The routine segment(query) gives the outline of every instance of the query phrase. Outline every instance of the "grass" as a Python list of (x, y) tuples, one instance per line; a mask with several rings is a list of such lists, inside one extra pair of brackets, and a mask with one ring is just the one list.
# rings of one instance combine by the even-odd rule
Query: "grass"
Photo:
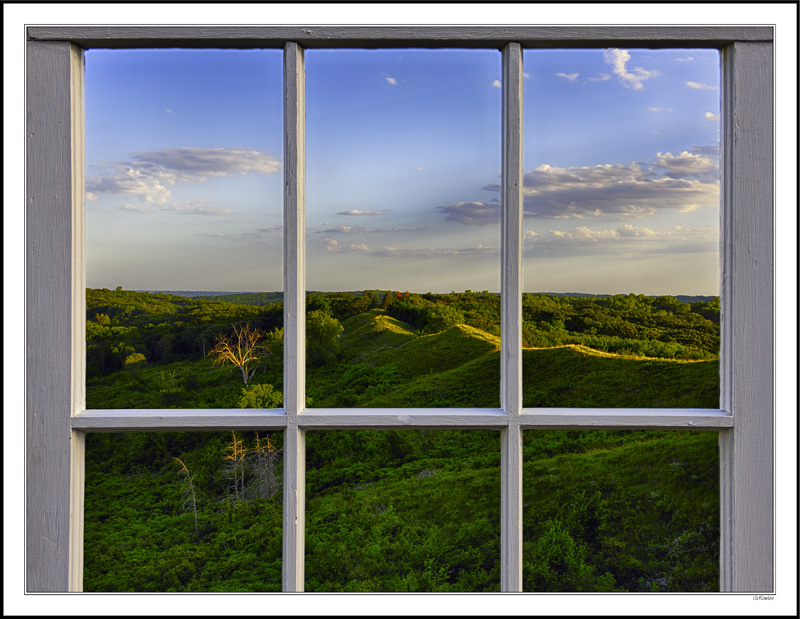
[[(523, 578), (526, 591), (701, 591), (718, 589), (718, 465), (715, 432), (528, 430), (523, 435)], [(486, 430), (363, 430), (307, 433), (306, 591), (498, 591), (499, 578), (499, 433)], [(225, 480), (223, 454), (229, 437), (222, 433), (137, 433), (87, 436), (85, 591), (280, 591), (282, 507), (280, 493), (269, 500), (231, 501)], [(500, 338), (463, 324), (435, 334), (421, 334), (377, 309), (346, 321), (336, 360), (308, 370), (307, 388), (315, 406), (390, 407), (499, 407)], [(600, 352), (580, 345), (522, 350), (524, 406), (603, 407), (715, 407), (719, 392), (718, 361), (686, 362)], [(87, 401), (108, 407), (234, 407), (243, 386), (237, 374), (206, 359), (135, 369), (87, 382)], [(195, 534), (194, 516), (184, 510), (181, 480), (173, 457), (179, 457), (196, 478), (199, 532)], [(270, 367), (270, 375), (258, 374), (256, 381), (280, 385), (280, 367)]]

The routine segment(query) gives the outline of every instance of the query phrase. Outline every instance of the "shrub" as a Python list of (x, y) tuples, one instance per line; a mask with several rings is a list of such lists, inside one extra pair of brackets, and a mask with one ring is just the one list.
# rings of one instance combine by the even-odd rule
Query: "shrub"
[(241, 390), (242, 394), (237, 403), (237, 408), (279, 408), (282, 404), (282, 392), (276, 389), (268, 382), (263, 384), (251, 384)]

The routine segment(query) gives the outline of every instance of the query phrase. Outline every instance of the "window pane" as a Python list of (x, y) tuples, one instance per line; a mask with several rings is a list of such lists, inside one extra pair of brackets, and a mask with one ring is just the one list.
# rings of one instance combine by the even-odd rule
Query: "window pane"
[(424, 591), (498, 591), (500, 574), (499, 521), (500, 510), (499, 447), (498, 432), (433, 430), (407, 431), (361, 431), (309, 432), (307, 436), (306, 591), (374, 591), (397, 592)]
[(281, 477), (282, 433), (257, 432), (218, 433), (161, 433), (87, 434), (86, 465), (84, 549), (84, 591), (280, 591), (282, 586), (282, 524)]
[(312, 406), (395, 407), (499, 406), (499, 204), (493, 188), (500, 170), (501, 55), (495, 50), (310, 50), (306, 53), (307, 99), (307, 347), (308, 367), (307, 390)]
[(638, 431), (525, 431), (524, 439), (523, 591), (625, 591), (684, 592), (719, 591), (719, 467), (716, 432)]
[[(88, 50), (86, 54), (87, 338), (87, 401), (90, 408), (236, 407), (246, 382), (252, 387), (267, 383), (280, 392), (280, 330), (282, 323), (282, 53), (278, 50)], [(242, 351), (213, 351), (226, 337), (233, 347), (246, 341), (255, 345), (255, 360), (245, 361)]]
[(719, 56), (716, 50), (529, 50), (525, 51), (524, 206), (524, 274), (523, 323), (524, 405), (530, 407), (663, 407), (718, 407), (719, 309)]

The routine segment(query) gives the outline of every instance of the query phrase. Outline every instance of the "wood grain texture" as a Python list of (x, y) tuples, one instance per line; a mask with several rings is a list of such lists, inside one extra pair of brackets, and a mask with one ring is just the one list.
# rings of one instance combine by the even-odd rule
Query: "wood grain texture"
[(283, 410), (227, 409), (168, 409), (162, 410), (118, 409), (116, 410), (94, 410), (82, 412), (72, 417), (72, 429), (88, 432), (165, 431), (184, 431), (188, 430), (207, 431), (237, 429), (241, 430), (280, 429), (287, 427), (287, 418)]
[(498, 429), (508, 424), (508, 418), (501, 409), (410, 409), (308, 409), (298, 417), (298, 424), (302, 427), (312, 429), (356, 429), (372, 428), (387, 429), (440, 428)]
[(523, 205), (523, 153), (522, 149), (523, 113), (523, 63), (521, 46), (512, 42), (503, 49), (503, 104), (502, 117), (503, 147), (501, 176), (502, 180), (501, 277), (501, 406), (513, 420), (522, 408), (522, 231)]
[(287, 427), (284, 437), (284, 469), (283, 486), (284, 518), (283, 523), (282, 588), (283, 592), (304, 592), (304, 568), (305, 546), (304, 542), (305, 524), (305, 469), (306, 431), (293, 424)]
[(287, 414), (292, 419), (305, 405), (305, 375), (306, 361), (305, 338), (305, 132), (305, 70), (303, 49), (295, 43), (287, 43), (284, 52), (284, 262), (285, 266), (284, 283), (284, 395)]
[[(81, 47), (71, 44), (70, 51), (70, 107), (72, 148), (71, 159), (72, 226), (71, 287), (71, 310), (70, 315), (72, 338), (70, 351), (71, 359), (71, 388), (70, 407), (72, 416), (86, 408), (85, 389), (86, 346), (85, 319), (86, 304), (85, 191), (85, 122), (84, 53)], [(69, 592), (83, 592), (84, 518), (85, 454), (85, 435), (72, 429), (70, 436), (70, 543)]]
[(773, 47), (765, 43), (734, 43), (723, 50), (722, 195), (722, 273), (722, 406), (734, 416), (734, 428), (721, 434), (721, 496), (722, 542), (721, 586), (724, 591), (768, 592), (774, 589), (774, 260), (773, 250), (774, 204)]
[(71, 441), (70, 418), (80, 393), (72, 374), (73, 364), (81, 355), (74, 351), (74, 260), (83, 260), (82, 248), (76, 247), (73, 227), (75, 190), (73, 183), (73, 160), (83, 156), (82, 140), (76, 140), (75, 114), (82, 114), (82, 95), (73, 94), (72, 83), (77, 69), (75, 65), (83, 57), (67, 42), (29, 42), (27, 46), (26, 157), (26, 511), (26, 589), (31, 592), (64, 592), (70, 587), (70, 546), (78, 543), (82, 519), (71, 517), (71, 474), (81, 472), (72, 465), (83, 458), (81, 441)]
[(772, 41), (773, 28), (762, 26), (517, 26), (323, 26), (86, 26), (28, 27), (28, 37), (32, 40), (69, 40), (86, 48), (188, 47), (249, 48), (263, 47), (282, 48), (286, 41), (295, 41), (305, 48), (332, 47), (387, 48), (396, 47), (476, 47), (500, 49), (509, 42), (517, 42), (526, 47), (566, 47), (577, 48), (614, 46), (659, 48), (700, 47), (718, 48), (733, 41)]
[(500, 533), (501, 569), (501, 592), (522, 592), (522, 491), (523, 487), (522, 466), (523, 462), (522, 451), (522, 430), (516, 422), (501, 430), (501, 529)]
[(502, 182), (501, 319), (501, 405), (508, 418), (508, 425), (501, 432), (501, 592), (522, 592), (522, 446), (519, 419), (522, 406), (522, 251), (523, 188), (523, 59), (521, 46), (517, 43), (509, 43), (503, 49), (503, 104), (502, 119), (503, 145), (501, 178)]
[(699, 409), (524, 409), (519, 422), (525, 429), (630, 429), (717, 430), (733, 427), (734, 417), (722, 411)]
[(283, 592), (303, 592), (304, 586), (305, 460), (305, 431), (298, 426), (298, 416), (305, 407), (306, 354), (305, 339), (305, 116), (305, 68), (303, 48), (292, 41), (284, 45), (284, 254), (285, 258), (284, 349), (284, 403), (287, 423), (284, 442), (283, 571)]

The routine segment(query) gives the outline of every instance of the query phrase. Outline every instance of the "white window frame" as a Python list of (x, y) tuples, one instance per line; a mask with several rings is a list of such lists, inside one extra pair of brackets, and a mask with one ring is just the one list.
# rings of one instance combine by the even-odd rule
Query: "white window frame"
[[(285, 433), (283, 555), (283, 591), (303, 591), (304, 571), (305, 431), (335, 429), (485, 428), (501, 431), (501, 592), (522, 592), (522, 431), (528, 429), (693, 429), (719, 432), (721, 537), (720, 589), (726, 592), (774, 592), (774, 564), (773, 169), (773, 26), (644, 27), (520, 27), (28, 27), (26, 65), (26, 591), (31, 592), (82, 591), (83, 572), (84, 437), (86, 432), (257, 429), (281, 430)], [(85, 410), (85, 320), (83, 50), (91, 48), (165, 48), (170, 47), (284, 49), (284, 170), (285, 334), (284, 409), (275, 410)], [(721, 50), (722, 83), (721, 128), (721, 392), (719, 409), (523, 409), (522, 404), (521, 306), (522, 224), (522, 50), (528, 48), (602, 48), (606, 47), (712, 48)], [(304, 48), (391, 48), (412, 47), (478, 47), (503, 51), (502, 272), (501, 408), (495, 409), (305, 409), (305, 126)]]

